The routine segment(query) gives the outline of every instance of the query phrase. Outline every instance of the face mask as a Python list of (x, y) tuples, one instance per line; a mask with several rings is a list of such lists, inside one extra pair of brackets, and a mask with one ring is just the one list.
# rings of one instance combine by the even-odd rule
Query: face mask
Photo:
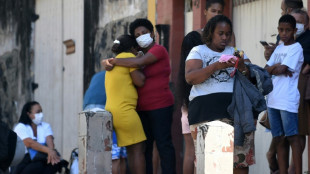
[(300, 23), (296, 23), (296, 26), (297, 30), (296, 35), (297, 37), (301, 35), (303, 32), (304, 34), (304, 24)]
[(38, 125), (42, 123), (43, 117), (43, 113), (41, 112), (42, 113), (37, 113), (36, 112), (35, 117), (32, 121), (34, 124)]
[(146, 33), (148, 34), (141, 35), (137, 38), (136, 39), (136, 40), (138, 44), (141, 48), (145, 48), (149, 46), (153, 41), (153, 38), (151, 38), (150, 33)]

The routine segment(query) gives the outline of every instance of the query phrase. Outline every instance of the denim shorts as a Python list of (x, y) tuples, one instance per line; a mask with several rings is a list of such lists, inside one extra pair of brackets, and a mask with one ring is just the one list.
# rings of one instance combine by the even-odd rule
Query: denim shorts
[(290, 136), (297, 135), (298, 133), (298, 113), (294, 113), (282, 110), (271, 108), (268, 107), (268, 117), (271, 127), (271, 132), (273, 137), (276, 137), (284, 135), (286, 136)]

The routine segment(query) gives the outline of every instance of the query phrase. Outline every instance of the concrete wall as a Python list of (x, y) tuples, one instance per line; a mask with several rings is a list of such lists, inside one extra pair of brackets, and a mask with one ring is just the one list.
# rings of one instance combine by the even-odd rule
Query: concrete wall
[(18, 121), (22, 108), (25, 103), (33, 98), (32, 86), (33, 78), (32, 74), (33, 58), (31, 43), (32, 38), (31, 37), (32, 32), (31, 25), (31, 17), (34, 11), (34, 1), (18, 0), (8, 0), (6, 1), (0, 1), (0, 119), (6, 123), (12, 128), (14, 124)]
[[(266, 62), (263, 54), (264, 50), (262, 46), (259, 42), (261, 40), (265, 40), (268, 42), (275, 42), (277, 33), (278, 33), (277, 29), (278, 21), (281, 15), (281, 10), (280, 6), (282, 0), (261, 0), (243, 4), (242, 5), (234, 6), (233, 11), (233, 30), (235, 34), (236, 38), (236, 44), (238, 48), (244, 50), (247, 55), (253, 63), (261, 66), (265, 66)], [(258, 124), (256, 133), (255, 134), (255, 145), (256, 165), (250, 167), (250, 173), (257, 174), (268, 173), (268, 164), (266, 158), (266, 153), (269, 147), (271, 139), (271, 133), (265, 131), (265, 130), (262, 126)], [(307, 155), (308, 153), (306, 149), (303, 155), (303, 167), (304, 171), (307, 171), (308, 163)], [(307, 0), (303, 0), (305, 8), (307, 6)]]
[(139, 18), (147, 18), (147, 0), (117, 0), (113, 1), (109, 0), (93, 0), (91, 1), (85, 0), (85, 20), (84, 37), (85, 41), (84, 50), (84, 91), (86, 90), (89, 84), (91, 78), (94, 73), (100, 71), (101, 69), (100, 61), (105, 58), (108, 58), (114, 56), (111, 50), (112, 45), (114, 40), (119, 36), (123, 34), (129, 34), (129, 25), (134, 19)]

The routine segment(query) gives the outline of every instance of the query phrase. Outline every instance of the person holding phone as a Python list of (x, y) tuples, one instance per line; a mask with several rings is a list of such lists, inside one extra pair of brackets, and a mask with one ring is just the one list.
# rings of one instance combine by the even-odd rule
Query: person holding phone
[[(281, 15), (290, 14), (293, 10), (298, 9), (302, 9), (303, 7), (303, 1), (301, 0), (282, 0), (281, 5), (281, 11), (282, 9)], [(267, 61), (268, 61), (273, 52), (278, 44), (279, 44), (280, 40), (279, 34), (277, 37), (276, 43), (269, 43), (269, 45), (264, 45), (265, 50), (264, 52), (264, 56)]]
[(302, 149), (300, 140), (298, 136), (299, 132), (298, 119), (298, 111), (300, 95), (298, 89), (297, 90), (299, 75), (304, 59), (302, 46), (294, 40), (294, 35), (297, 31), (296, 26), (296, 21), (294, 17), (290, 15), (283, 15), (280, 19), (278, 25), (278, 30), (280, 37), (283, 42), (282, 44), (278, 45), (267, 63), (265, 68), (270, 74), (274, 76), (272, 79), (273, 83), (273, 91), (269, 94), (267, 99), (268, 115), (271, 127), (271, 131), (275, 145), (277, 154), (277, 159), (279, 171), (281, 173), (287, 173), (289, 157), (289, 145), (292, 149), (292, 155), (296, 171), (297, 174), (302, 174)]

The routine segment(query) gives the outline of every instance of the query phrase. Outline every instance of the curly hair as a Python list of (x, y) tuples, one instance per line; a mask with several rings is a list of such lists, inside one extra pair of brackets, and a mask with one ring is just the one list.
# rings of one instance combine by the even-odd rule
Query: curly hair
[(218, 3), (222, 5), (222, 8), (224, 8), (225, 4), (224, 0), (207, 0), (205, 9), (207, 10), (212, 6), (210, 5)]
[(138, 45), (134, 37), (130, 35), (122, 35), (117, 38), (117, 41), (119, 41), (119, 43), (114, 43), (112, 47), (112, 52), (116, 54), (118, 54), (124, 52), (130, 52), (131, 50), (131, 48), (137, 48), (138, 46)]
[(281, 17), (279, 20), (279, 24), (282, 23), (289, 23), (292, 27), (294, 30), (296, 27), (296, 21), (294, 17), (291, 15), (287, 14), (282, 16)]
[(19, 123), (22, 123), (26, 125), (26, 124), (31, 125), (32, 121), (29, 116), (28, 113), (30, 113), (32, 109), (33, 106), (36, 105), (40, 105), (39, 103), (35, 101), (30, 101), (32, 102), (28, 102), (23, 106), (21, 115), (19, 121)]
[(222, 23), (223, 22), (228, 24), (229, 25), (230, 25), (232, 31), (232, 25), (231, 20), (227, 17), (223, 15), (217, 15), (209, 20), (207, 24), (205, 26), (203, 30), (202, 38), (204, 43), (208, 44), (207, 45), (211, 44), (212, 40), (212, 36), (218, 23)]
[(129, 30), (131, 31), (129, 31), (132, 36), (135, 36), (135, 29), (141, 26), (142, 26), (146, 28), (151, 32), (155, 31), (154, 30), (153, 24), (147, 19), (143, 18), (139, 18), (135, 20), (130, 24)]

